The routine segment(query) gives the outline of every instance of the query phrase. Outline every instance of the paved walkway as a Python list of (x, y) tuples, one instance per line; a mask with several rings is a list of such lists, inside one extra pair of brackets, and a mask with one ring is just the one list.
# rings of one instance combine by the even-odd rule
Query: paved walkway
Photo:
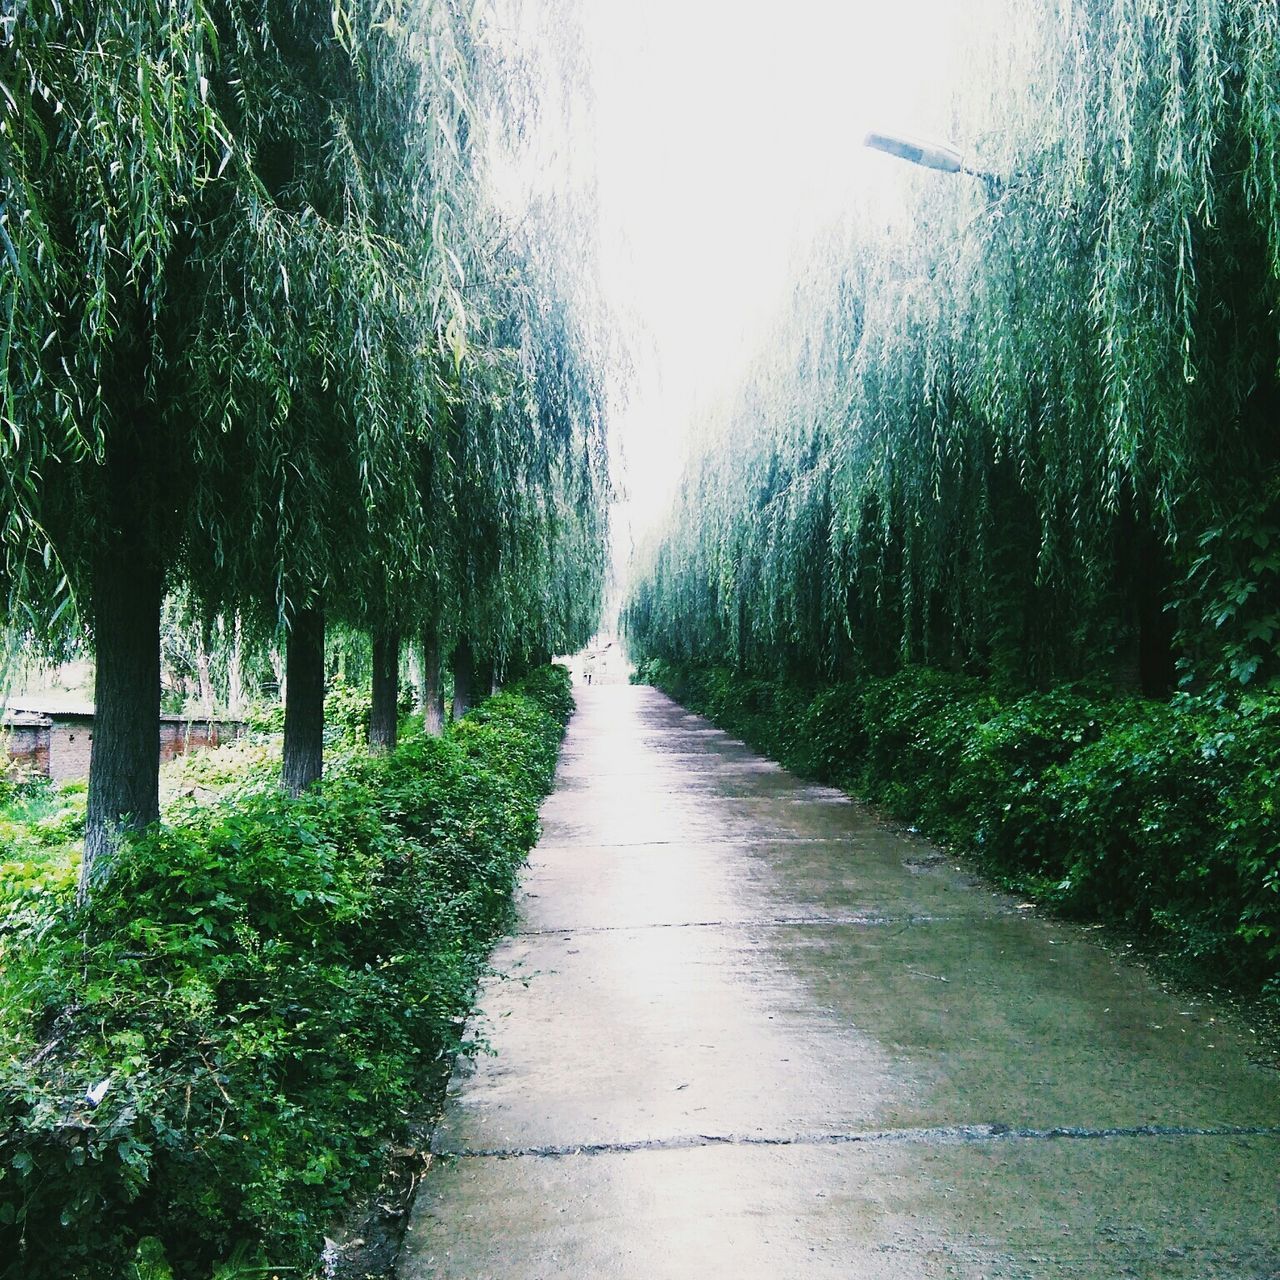
[(1088, 931), (1035, 918), (1015, 900), (986, 891), (931, 846), (890, 833), (835, 791), (803, 784), (650, 688), (582, 688), (540, 841), (523, 884), (520, 931), (493, 960), (510, 977), (485, 989), (486, 1031), (497, 1054), (457, 1073), (436, 1142), (437, 1158), (416, 1203), (400, 1280), (479, 1280), (854, 1277), (1144, 1277), (1162, 1280), (1280, 1277), (1280, 1075), (1249, 1061), (1250, 1042), (1210, 1003), (1176, 997), (1090, 940)]

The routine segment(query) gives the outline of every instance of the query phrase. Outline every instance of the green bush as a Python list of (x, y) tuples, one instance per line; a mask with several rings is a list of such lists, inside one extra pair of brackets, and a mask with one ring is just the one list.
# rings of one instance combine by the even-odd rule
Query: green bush
[(857, 782), (859, 791), (905, 817), (933, 826), (947, 825), (951, 816), (949, 784), (958, 767), (961, 755), (981, 722), (995, 710), (995, 701), (976, 679), (918, 667), (910, 667), (889, 678), (867, 681), (863, 709), (867, 731), (867, 750)]
[(352, 754), (318, 786), (294, 801), (269, 785), (184, 814), (129, 841), (112, 876), (84, 910), (67, 894), (21, 902), (10, 909), (3, 927), (4, 1060), (0, 1075), (0, 1233), (10, 1241), (0, 1273), (29, 1280), (121, 1277), (143, 1240), (158, 1240), (176, 1277), (207, 1277), (215, 1263), (239, 1252), (279, 1267), (315, 1265), (323, 1232), (351, 1196), (376, 1182), (385, 1143), (398, 1134), (454, 1051), (488, 947), (509, 920), (516, 871), (537, 834), (537, 805), (551, 784), (569, 698), (567, 672), (530, 677), (522, 692), (493, 697), (439, 738), (412, 736), (387, 757)]
[(798, 730), (799, 747), (793, 767), (837, 786), (852, 787), (855, 768), (868, 752), (869, 734), (863, 689), (853, 685), (843, 684), (824, 689), (817, 693), (805, 709)]
[(567, 724), (574, 707), (570, 678), (565, 667), (558, 665), (547, 665), (534, 670), (515, 685), (512, 691), (532, 699), (563, 725)]
[(1061, 879), (1067, 855), (1060, 797), (1044, 783), (1047, 770), (1068, 760), (1082, 747), (1099, 739), (1107, 724), (1125, 714), (1135, 714), (1142, 704), (1106, 698), (1074, 685), (1051, 691), (1025, 695), (1002, 707), (978, 724), (961, 752), (948, 786), (950, 818), (957, 840), (972, 844), (993, 871), (1017, 877), (1036, 876)]
[(1230, 712), (1186, 702), (1179, 705), (1135, 704), (1098, 739), (1046, 774), (1045, 785), (1061, 811), (1065, 865), (1054, 895), (1074, 911), (1118, 916), (1161, 937), (1168, 947), (1200, 961), (1220, 975), (1255, 986), (1273, 984), (1280, 959), (1280, 826), (1276, 819), (1276, 779), (1280, 774), (1280, 698), (1260, 694)]

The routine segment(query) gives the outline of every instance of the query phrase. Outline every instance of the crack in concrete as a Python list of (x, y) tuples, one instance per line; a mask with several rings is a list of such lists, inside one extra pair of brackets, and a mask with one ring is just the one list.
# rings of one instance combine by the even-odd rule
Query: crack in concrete
[[(874, 841), (861, 834), (852, 833), (838, 836), (798, 836), (745, 834), (740, 836), (716, 836), (636, 841), (604, 841), (582, 838), (556, 842), (539, 841), (534, 851), (538, 854), (589, 849), (605, 849), (665, 847), (676, 846), (695, 848), (711, 846), (739, 846), (746, 852), (762, 845), (799, 844), (844, 844), (874, 846)], [(875, 840), (888, 839), (888, 834), (876, 832)]]
[(1096, 1128), (1061, 1126), (1042, 1129), (997, 1124), (942, 1126), (861, 1132), (824, 1132), (790, 1135), (736, 1134), (692, 1134), (657, 1139), (501, 1148), (452, 1149), (433, 1146), (431, 1154), (443, 1158), (466, 1159), (557, 1158), (692, 1149), (710, 1146), (807, 1147), (849, 1145), (874, 1146), (916, 1144), (933, 1146), (996, 1142), (1029, 1142), (1059, 1140), (1108, 1140), (1132, 1138), (1280, 1138), (1280, 1126), (1226, 1126), (1208, 1127), (1149, 1125)]
[(619, 925), (588, 925), (518, 930), (509, 936), (524, 938), (563, 935), (575, 936), (661, 929), (734, 929), (804, 927), (877, 927), (964, 923), (979, 919), (985, 920), (997, 917), (1021, 917), (1024, 913), (1009, 909), (995, 909), (983, 915), (929, 915), (894, 916), (871, 913), (715, 920), (641, 922)]

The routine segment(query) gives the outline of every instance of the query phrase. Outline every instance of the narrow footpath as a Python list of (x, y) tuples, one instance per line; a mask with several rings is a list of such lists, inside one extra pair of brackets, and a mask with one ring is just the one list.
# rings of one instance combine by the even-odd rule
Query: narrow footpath
[(1212, 1003), (1170, 995), (1140, 969), (1097, 945), (1089, 930), (1039, 919), (1015, 899), (989, 892), (928, 843), (892, 833), (835, 790), (804, 784), (649, 687), (581, 687), (541, 840), (522, 883), (520, 932), (497, 950), (478, 1028), (496, 1051), (457, 1071), (401, 1261), (400, 1280), (682, 1279), (1140, 1277), (1156, 1280), (1276, 1280), (1280, 1275), (1280, 1073), (1251, 1059), (1252, 1041)]

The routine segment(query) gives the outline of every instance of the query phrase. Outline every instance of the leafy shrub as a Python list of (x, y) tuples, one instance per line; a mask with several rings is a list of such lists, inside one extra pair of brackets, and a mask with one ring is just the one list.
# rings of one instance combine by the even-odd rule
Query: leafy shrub
[(492, 698), (440, 738), (413, 736), (387, 757), (354, 754), (296, 801), (272, 786), (186, 813), (131, 840), (88, 910), (67, 894), (27, 902), (10, 911), (3, 926), (5, 1004), (26, 1014), (5, 1026), (7, 1068), (0, 1069), (0, 1228), (11, 1241), (2, 1273), (29, 1279), (121, 1276), (143, 1241), (158, 1241), (176, 1277), (206, 1277), (217, 1261), (246, 1250), (277, 1267), (314, 1265), (324, 1229), (351, 1195), (376, 1181), (384, 1142), (395, 1136), (454, 1050), (488, 946), (509, 920), (516, 871), (536, 836), (538, 800), (550, 787), (568, 701), (568, 675), (539, 673), (522, 692)]
[(864, 714), (867, 727), (867, 749), (858, 783), (861, 791), (904, 817), (940, 825), (949, 817), (948, 785), (959, 766), (960, 757), (981, 723), (996, 710), (995, 700), (975, 678), (911, 666), (893, 676), (867, 682), (864, 698)]
[(325, 694), (325, 721), (326, 741), (330, 743), (345, 742), (360, 742), (366, 739), (370, 720), (372, 697), (368, 687), (349, 684), (340, 678), (329, 682)]
[(79, 861), (78, 843), (83, 837), (86, 791), (83, 783), (56, 785), (43, 778), (25, 779), (0, 806), (0, 921), (15, 905), (67, 890), (76, 883)]
[(991, 869), (1017, 878), (1029, 875), (1060, 878), (1065, 870), (1064, 830), (1059, 798), (1044, 782), (1048, 769), (1066, 762), (1082, 747), (1097, 740), (1110, 722), (1140, 705), (1109, 699), (1074, 685), (1046, 692), (1026, 695), (1001, 708), (977, 726), (959, 756), (947, 790), (953, 830), (960, 841), (972, 843)]
[(1280, 829), (1276, 821), (1275, 779), (1280, 768), (1280, 698), (1257, 696), (1229, 713), (1188, 702), (1179, 705), (1139, 704), (1114, 723), (1100, 739), (1045, 776), (1060, 806), (1068, 861), (1055, 895), (1072, 910), (1117, 916), (1160, 935), (1169, 946), (1212, 967), (1216, 973), (1255, 984), (1273, 981), (1280, 958)]
[(162, 800), (195, 792), (207, 793), (258, 787), (275, 783), (280, 765), (278, 742), (270, 743), (255, 735), (230, 741), (216, 748), (195, 750), (176, 757), (162, 766), (161, 773)]
[(566, 725), (572, 713), (574, 705), (571, 690), (571, 682), (567, 668), (560, 665), (548, 665), (536, 669), (518, 682), (512, 691), (534, 700), (561, 725)]
[(804, 711), (798, 735), (801, 746), (796, 758), (796, 767), (826, 782), (841, 786), (851, 786), (855, 765), (864, 758), (869, 744), (866, 709), (862, 688), (845, 684), (824, 689), (815, 696)]

